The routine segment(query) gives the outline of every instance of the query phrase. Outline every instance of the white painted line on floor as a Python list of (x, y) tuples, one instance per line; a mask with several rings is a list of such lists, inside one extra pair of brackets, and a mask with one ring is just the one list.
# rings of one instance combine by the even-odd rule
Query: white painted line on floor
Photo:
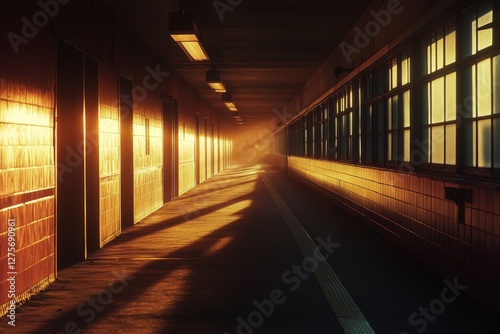
[[(314, 273), (315, 277), (322, 289), (328, 302), (331, 307), (341, 326), (346, 334), (368, 334), (375, 333), (366, 319), (340, 280), (326, 260), (318, 261), (318, 268)], [(300, 222), (290, 209), (272, 184), (263, 170), (260, 175), (274, 202), (296, 242), (304, 258), (313, 257), (317, 256), (316, 248), (315, 244)]]

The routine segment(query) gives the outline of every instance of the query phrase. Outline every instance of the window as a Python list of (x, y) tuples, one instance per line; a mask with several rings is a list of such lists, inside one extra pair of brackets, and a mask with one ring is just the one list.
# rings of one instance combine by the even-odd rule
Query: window
[(362, 136), (363, 130), (362, 123), (363, 103), (362, 98), (363, 94), (362, 90), (363, 84), (362, 79), (358, 79), (357, 83), (356, 108), (355, 120), (356, 130), (356, 138), (355, 142), (356, 148), (356, 156), (353, 162), (361, 163), (363, 158), (362, 151), (363, 153), (362, 140)]
[(337, 133), (337, 159), (350, 160), (353, 156), (353, 137), (354, 133), (353, 114), (354, 109), (353, 90), (352, 84), (347, 86), (339, 92), (336, 97), (336, 103)]
[(464, 58), (474, 57), (473, 64), (464, 68), (463, 73), (464, 102), (465, 148), (464, 166), (468, 167), (485, 169), (500, 168), (500, 106), (499, 97), (500, 91), (498, 85), (500, 78), (500, 56), (492, 57), (480, 56), (479, 53), (493, 45), (493, 5), (492, 1), (486, 1), (465, 13), (463, 22), (464, 40), (462, 53)]
[(290, 125), (290, 145), (298, 155), (390, 167), (395, 168), (401, 166), (403, 162), (410, 162), (417, 168), (430, 172), (434, 171), (488, 176), (500, 174), (500, 45), (495, 43), (498, 24), (495, 20), (494, 10), (498, 5), (491, 0), (478, 0), (467, 4), (466, 9), (441, 22), (417, 39), (411, 40), (412, 48), (404, 48), (378, 60), (375, 66), (364, 69), (362, 74), (336, 91), (327, 99)]
[[(453, 65), (456, 61), (456, 31), (454, 22), (449, 22), (425, 37), (427, 41), (424, 45), (426, 52), (425, 65), (426, 82), (421, 87), (421, 115), (422, 127), (421, 142), (417, 145), (422, 149), (423, 157), (423, 162), (433, 165), (456, 165), (456, 143), (457, 81), (455, 69)], [(441, 75), (435, 75), (438, 70)]]
[(423, 125), (422, 141), (426, 155), (426, 162), (433, 164), (441, 164), (454, 165), (456, 162), (456, 74), (453, 72), (445, 76), (438, 78), (426, 84), (423, 91), (422, 112)]
[(328, 103), (324, 102), (321, 106), (318, 107), (319, 129), (320, 144), (319, 153), (319, 158), (328, 158), (328, 111), (329, 113), (328, 107)]
[(374, 73), (372, 84), (374, 94), (372, 104), (373, 117), (372, 115), (374, 138), (373, 137), (374, 145), (374, 162), (377, 164), (384, 164), (385, 160), (386, 142), (385, 144), (386, 130), (386, 118), (384, 104), (384, 95), (390, 90), (392, 82), (388, 76), (389, 70), (385, 64), (377, 68)]
[(389, 94), (386, 100), (387, 143), (387, 160), (392, 161), (410, 161), (410, 91), (407, 86), (410, 82), (410, 59), (408, 51), (403, 51), (400, 56), (393, 58), (387, 66), (389, 82), (388, 81)]
[(424, 68), (423, 74), (425, 75), (433, 73), (442, 69), (456, 62), (456, 30), (455, 23), (451, 21), (424, 37), (423, 45), (425, 54), (423, 58), (425, 61), (423, 62)]
[(301, 125), (300, 121), (295, 121), (290, 125), (289, 130), (289, 154), (292, 155), (298, 156), (301, 154), (300, 149), (301, 145), (300, 138), (300, 131)]
[(384, 150), (385, 146), (384, 139), (385, 134), (384, 119), (384, 105), (382, 99), (373, 104), (373, 112), (374, 140), (375, 150), (374, 154), (375, 162), (382, 164), (384, 163)]
[(463, 39), (463, 56), (466, 57), (474, 55), (478, 52), (483, 50), (493, 45), (493, 5), (492, 1), (486, 1), (465, 13), (463, 23), (463, 30), (464, 34)]
[(479, 168), (500, 168), (500, 89), (496, 83), (500, 82), (500, 55), (493, 58), (487, 58), (469, 67), (465, 68), (464, 74), (465, 118), (464, 124), (465, 128), (465, 166)]
[(371, 74), (363, 78), (362, 78), (360, 87), (361, 91), (361, 109), (362, 107), (361, 116), (361, 150), (362, 160), (360, 160), (364, 163), (371, 163), (373, 159), (373, 120), (371, 98), (372, 100), (372, 88), (371, 86), (372, 78)]
[(308, 145), (307, 149), (308, 155), (312, 157), (316, 157), (317, 152), (316, 151), (316, 114), (314, 109), (308, 113), (306, 117), (307, 117), (307, 125), (308, 131), (307, 133), (309, 137), (308, 140)]
[(329, 159), (338, 159), (338, 152), (337, 148), (338, 144), (337, 133), (337, 124), (336, 109), (335, 111), (336, 104), (335, 99), (336, 98), (332, 97), (327, 101), (328, 105), (328, 112), (329, 124), (328, 128), (329, 132), (329, 146), (328, 155)]

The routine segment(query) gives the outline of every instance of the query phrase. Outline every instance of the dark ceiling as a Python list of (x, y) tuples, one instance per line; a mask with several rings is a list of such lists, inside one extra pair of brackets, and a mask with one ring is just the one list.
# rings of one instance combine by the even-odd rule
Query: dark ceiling
[[(192, 12), (199, 27), (203, 44), (211, 60), (215, 61), (224, 83), (231, 91), (247, 130), (267, 126), (274, 115), (273, 110), (281, 110), (293, 99), (319, 66), (326, 60), (365, 11), (373, 0), (340, 1), (336, 0), (185, 0), (181, 0), (185, 11)], [(205, 82), (205, 72), (210, 69), (210, 63), (191, 62), (168, 34), (168, 13), (180, 11), (180, 0), (105, 0), (120, 21), (187, 82), (218, 112), (230, 114), (221, 102), (221, 94), (214, 93)], [(223, 13), (223, 21), (213, 3), (238, 4)]]

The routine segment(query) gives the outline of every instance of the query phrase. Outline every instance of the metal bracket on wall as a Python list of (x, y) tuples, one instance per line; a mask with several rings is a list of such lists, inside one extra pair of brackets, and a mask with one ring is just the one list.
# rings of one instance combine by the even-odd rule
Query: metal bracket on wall
[(463, 224), (465, 223), (465, 203), (472, 203), (473, 199), (472, 190), (467, 188), (461, 188), (445, 187), (445, 199), (451, 200), (455, 202), (458, 207), (458, 223)]

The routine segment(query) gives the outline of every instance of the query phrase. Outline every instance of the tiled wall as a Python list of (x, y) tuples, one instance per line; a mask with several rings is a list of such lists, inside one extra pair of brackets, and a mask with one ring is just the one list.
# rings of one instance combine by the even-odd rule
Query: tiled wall
[(212, 167), (215, 157), (213, 145), (214, 143), (212, 137), (212, 126), (211, 121), (208, 121), (207, 136), (207, 179), (211, 178), (214, 175), (212, 169), (212, 168), (216, 168)]
[(179, 133), (178, 137), (179, 145), (179, 178), (178, 182), (179, 188), (179, 194), (182, 194), (192, 188), (196, 185), (195, 170), (195, 126), (191, 119), (184, 113), (180, 113), (179, 118)]
[[(134, 222), (137, 222), (163, 205), (163, 195), (162, 172), (163, 160), (162, 107), (161, 100), (152, 94), (148, 94), (147, 98), (139, 104), (134, 110), (134, 217)], [(146, 153), (146, 119), (149, 120), (150, 151)]]
[(100, 241), (101, 247), (111, 240), (120, 233), (120, 141), (118, 97), (118, 79), (116, 74), (111, 72), (100, 66), (99, 72), (100, 118), (99, 130), (100, 160), (100, 187), (99, 191), (100, 199)]
[(206, 151), (206, 138), (204, 130), (204, 124), (202, 119), (200, 126), (200, 137), (198, 142), (199, 146), (199, 166), (200, 182), (202, 182), (206, 180), (206, 156), (207, 152)]
[[(414, 174), (410, 174), (321, 160), (296, 157), (288, 157), (288, 173), (333, 198), (350, 210), (360, 213), (369, 218), (371, 226), (375, 228), (385, 237), (413, 255), (440, 274), (446, 277), (460, 277), (461, 281), (469, 285), (468, 291), (492, 306), (499, 308), (499, 302), (493, 293), (500, 279), (500, 185), (456, 181)], [(458, 224), (457, 207), (453, 201), (445, 199), (445, 187), (467, 188), (472, 189), (473, 202), (465, 205), (466, 220), (464, 224)]]
[(7, 266), (8, 261), (7, 240), (8, 219), (15, 219), (16, 223), (16, 298), (21, 301), (30, 293), (45, 287), (48, 283), (54, 280), (54, 243), (55, 239), (54, 228), (54, 200), (55, 174), (53, 129), (54, 131), (54, 74), (50, 51), (40, 55), (40, 63), (22, 62), (23, 56), (15, 57), (0, 57), (0, 241), (0, 312), (0, 316), (6, 314), (6, 305), (8, 301)]
[(214, 137), (213, 141), (214, 141), (213, 145), (214, 151), (214, 174), (217, 174), (219, 171), (219, 149), (218, 149), (220, 141), (218, 137), (217, 130), (217, 126), (214, 131)]

